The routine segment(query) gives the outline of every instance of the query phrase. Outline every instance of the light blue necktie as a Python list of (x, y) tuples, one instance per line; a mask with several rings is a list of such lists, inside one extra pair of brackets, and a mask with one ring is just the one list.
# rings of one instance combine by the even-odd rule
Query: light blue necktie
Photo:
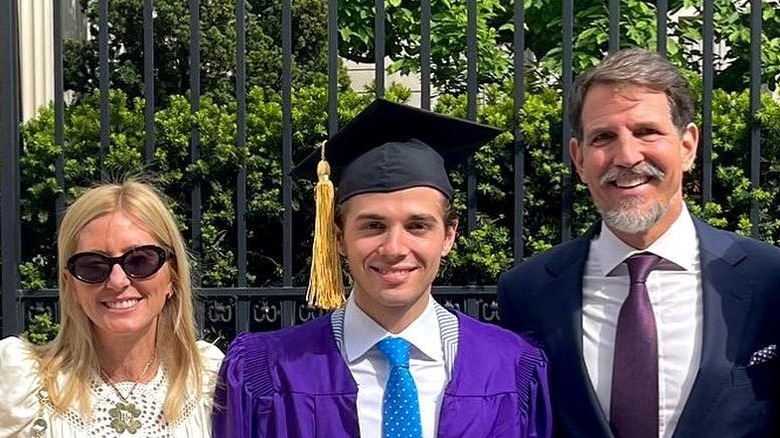
[(383, 353), (389, 364), (390, 370), (383, 401), (383, 438), (418, 438), (422, 436), (422, 432), (418, 396), (417, 389), (409, 369), (410, 345), (408, 341), (397, 337), (389, 337), (380, 341), (377, 345), (378, 349)]

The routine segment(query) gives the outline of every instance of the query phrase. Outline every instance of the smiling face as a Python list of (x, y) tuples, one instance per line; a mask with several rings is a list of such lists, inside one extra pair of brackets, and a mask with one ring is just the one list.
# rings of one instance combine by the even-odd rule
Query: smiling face
[(349, 263), (349, 269), (354, 282), (354, 298), (357, 305), (377, 322), (392, 332), (399, 332), (421, 314), (428, 302), (431, 286), (438, 272), (441, 258), (447, 255), (451, 249), (456, 235), (456, 223), (445, 226), (444, 215), (445, 198), (439, 191), (426, 187), (414, 187), (389, 193), (370, 193), (357, 195), (345, 201), (342, 207), (342, 228), (338, 231), (339, 250)]
[[(90, 320), (94, 327), (99, 339), (110, 340), (119, 337), (133, 336), (154, 338), (158, 318), (166, 302), (166, 295), (172, 290), (171, 268), (167, 260), (161, 269), (147, 278), (135, 279), (128, 277), (119, 264), (113, 265), (109, 276), (104, 282), (93, 284), (82, 282), (66, 271), (63, 275), (75, 300)], [(134, 220), (121, 211), (116, 211), (98, 217), (88, 223), (79, 234), (75, 252), (96, 252), (111, 257), (120, 256), (132, 248), (146, 245), (161, 245), (148, 232), (136, 224)]]
[(673, 125), (667, 96), (648, 87), (632, 85), (622, 86), (601, 83), (593, 85), (587, 92), (582, 107), (582, 144), (575, 139), (570, 140), (570, 152), (578, 173), (589, 189), (591, 196), (605, 223), (622, 240), (637, 248), (645, 248), (667, 230), (678, 216), (682, 208), (682, 181), (684, 172), (691, 168), (695, 157), (699, 131), (694, 124), (689, 124), (681, 132)]

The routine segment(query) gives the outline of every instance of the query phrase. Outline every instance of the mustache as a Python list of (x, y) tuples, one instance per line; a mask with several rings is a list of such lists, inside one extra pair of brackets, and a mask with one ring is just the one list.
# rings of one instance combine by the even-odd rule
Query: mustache
[(600, 183), (603, 185), (614, 181), (621, 177), (632, 176), (645, 176), (661, 180), (665, 177), (665, 173), (662, 170), (650, 163), (643, 161), (630, 168), (616, 166), (609, 169), (600, 179)]

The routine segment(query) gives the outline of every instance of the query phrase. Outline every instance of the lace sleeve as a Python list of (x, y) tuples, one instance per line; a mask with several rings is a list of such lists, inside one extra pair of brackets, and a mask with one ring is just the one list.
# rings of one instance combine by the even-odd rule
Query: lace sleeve
[(31, 355), (30, 345), (18, 337), (8, 337), (0, 341), (0, 438), (4, 437), (17, 436), (22, 431), (26, 429), (35, 421), (39, 408), (38, 400), (36, 395), (40, 387), (40, 380), (37, 374), (37, 363)]

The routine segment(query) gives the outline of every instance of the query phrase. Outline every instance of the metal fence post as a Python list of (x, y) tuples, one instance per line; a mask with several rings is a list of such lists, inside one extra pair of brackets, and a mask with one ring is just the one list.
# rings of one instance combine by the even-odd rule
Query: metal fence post
[(18, 18), (17, 0), (0, 0), (0, 147), (2, 151), (2, 175), (0, 184), (3, 215), (0, 243), (2, 247), (2, 336), (17, 334), (21, 327), (17, 302), (17, 291), (19, 287), (19, 275), (18, 264), (20, 255), (19, 208), (19, 157), (20, 135), (19, 130), (20, 108), (18, 33)]

